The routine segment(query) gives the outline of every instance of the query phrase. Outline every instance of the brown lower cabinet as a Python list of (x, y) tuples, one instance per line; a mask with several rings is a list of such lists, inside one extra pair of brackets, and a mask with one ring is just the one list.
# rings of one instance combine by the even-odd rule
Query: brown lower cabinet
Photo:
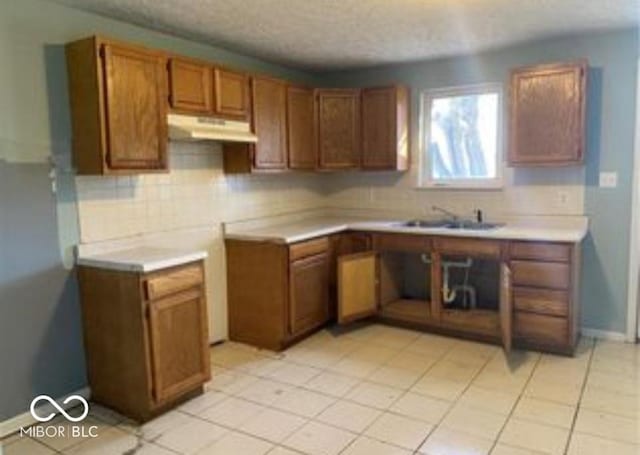
[(187, 399), (202, 392), (204, 383), (210, 379), (206, 299), (204, 289), (204, 264), (200, 261), (151, 273), (125, 272), (84, 266), (78, 267), (86, 355), (89, 380), (93, 400), (116, 410), (127, 416), (140, 421), (145, 421)]
[(580, 246), (566, 243), (526, 242), (384, 233), (346, 232), (289, 245), (241, 240), (227, 240), (227, 251), (230, 329), (230, 338), (275, 350), (282, 349), (332, 319), (343, 325), (360, 319), (373, 317), (383, 322), (416, 329), (502, 344), (507, 351), (519, 347), (569, 354), (573, 353), (578, 337), (577, 320), (578, 286)]

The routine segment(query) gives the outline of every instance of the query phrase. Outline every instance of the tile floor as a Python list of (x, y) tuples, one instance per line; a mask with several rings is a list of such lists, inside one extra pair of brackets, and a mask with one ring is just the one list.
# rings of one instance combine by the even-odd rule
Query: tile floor
[(4, 441), (4, 454), (122, 454), (327, 455), (425, 454), (430, 455), (523, 455), (528, 454), (613, 455), (640, 454), (640, 346), (583, 339), (575, 359), (529, 352), (515, 352), (507, 358), (498, 347), (378, 325), (366, 325), (339, 334), (326, 329), (279, 355), (232, 342), (211, 349), (214, 379), (207, 385), (205, 394), (140, 427), (110, 411), (95, 405), (85, 425), (99, 425), (98, 439), (59, 438), (33, 439), (14, 437)]

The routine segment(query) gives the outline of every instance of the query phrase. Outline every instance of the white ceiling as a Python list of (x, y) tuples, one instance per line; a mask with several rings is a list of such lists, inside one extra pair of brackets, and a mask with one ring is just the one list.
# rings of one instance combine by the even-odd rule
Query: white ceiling
[(314, 70), (345, 68), (424, 59), (467, 53), (545, 37), (573, 34), (582, 31), (625, 27), (639, 24), (640, 0), (190, 0), (56, 0), (62, 3), (162, 31), (216, 45), (276, 62)]

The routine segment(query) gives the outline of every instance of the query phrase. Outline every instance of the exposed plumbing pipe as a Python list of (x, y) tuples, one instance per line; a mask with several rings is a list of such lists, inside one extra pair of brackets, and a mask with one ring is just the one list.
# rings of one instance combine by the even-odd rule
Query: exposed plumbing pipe
[(473, 265), (473, 260), (470, 256), (464, 261), (442, 261), (443, 279), (442, 290), (444, 303), (448, 304), (452, 303), (455, 299), (457, 294), (457, 290), (462, 288), (460, 287), (450, 287), (449, 282), (449, 268), (464, 268), (468, 269)]

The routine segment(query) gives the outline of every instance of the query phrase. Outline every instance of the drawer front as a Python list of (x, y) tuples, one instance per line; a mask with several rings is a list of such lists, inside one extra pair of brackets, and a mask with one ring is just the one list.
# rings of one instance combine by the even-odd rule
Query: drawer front
[(148, 277), (145, 284), (147, 298), (151, 300), (166, 296), (192, 287), (202, 285), (204, 280), (201, 264), (197, 263), (158, 274), (154, 274)]
[(517, 259), (536, 260), (556, 262), (569, 262), (571, 257), (571, 246), (567, 244), (536, 242), (512, 242), (510, 248), (510, 254), (511, 258)]
[(289, 258), (291, 262), (307, 257), (327, 252), (329, 248), (329, 241), (327, 237), (323, 237), (315, 239), (301, 242), (290, 245), (289, 250)]
[(381, 251), (393, 251), (416, 252), (427, 252), (431, 250), (431, 239), (425, 236), (419, 235), (389, 234), (377, 234), (374, 238), (374, 245), (376, 250)]
[(569, 343), (569, 327), (568, 320), (564, 318), (534, 314), (530, 313), (515, 312), (513, 323), (514, 337), (528, 342), (546, 345), (552, 345), (561, 346)]
[(566, 317), (568, 314), (569, 297), (568, 292), (555, 290), (527, 288), (516, 288), (513, 289), (513, 300), (515, 309), (521, 311), (548, 315)]
[(570, 265), (561, 263), (548, 263), (528, 261), (511, 261), (513, 284), (517, 286), (528, 286), (555, 289), (568, 289), (570, 285)]
[(464, 238), (438, 238), (434, 240), (435, 243), (435, 247), (440, 253), (465, 256), (478, 256), (494, 258), (499, 258), (501, 255), (501, 245), (499, 241), (489, 240), (480, 240)]

